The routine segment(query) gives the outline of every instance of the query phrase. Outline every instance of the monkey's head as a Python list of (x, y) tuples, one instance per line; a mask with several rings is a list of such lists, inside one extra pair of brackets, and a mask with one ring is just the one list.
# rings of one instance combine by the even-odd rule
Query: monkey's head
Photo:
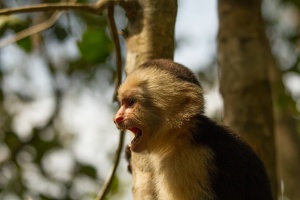
[(182, 65), (166, 59), (159, 59), (148, 61), (129, 74), (124, 82), (120, 87), (118, 91), (118, 98), (121, 105), (114, 118), (114, 121), (118, 128), (124, 130), (130, 130), (135, 136), (131, 142), (131, 150), (134, 152), (140, 152), (158, 145), (163, 145), (162, 142), (171, 141), (170, 139), (180, 136), (179, 133), (184, 134), (192, 125), (194, 116), (203, 113), (204, 106), (203, 93), (202, 89), (197, 79), (189, 69)]

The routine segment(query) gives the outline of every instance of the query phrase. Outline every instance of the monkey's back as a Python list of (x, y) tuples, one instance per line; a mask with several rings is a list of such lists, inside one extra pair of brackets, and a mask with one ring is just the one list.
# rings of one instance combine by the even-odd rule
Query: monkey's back
[(210, 176), (212, 180), (212, 187), (218, 200), (271, 200), (273, 199), (268, 177), (264, 167), (261, 161), (251, 148), (234, 134), (222, 126), (218, 125), (206, 117), (201, 115), (196, 117), (197, 123), (197, 127), (194, 131), (193, 136), (193, 143), (196, 145), (204, 145), (212, 149), (214, 153), (214, 166), (216, 169), (211, 172)]

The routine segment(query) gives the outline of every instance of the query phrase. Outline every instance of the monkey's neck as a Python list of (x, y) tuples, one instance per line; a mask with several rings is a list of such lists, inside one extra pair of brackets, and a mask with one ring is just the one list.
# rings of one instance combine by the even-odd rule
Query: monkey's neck
[(170, 157), (178, 155), (179, 152), (185, 151), (190, 148), (192, 147), (191, 140), (191, 131), (187, 129), (183, 129), (179, 130), (173, 130), (163, 133), (159, 133), (163, 135), (154, 142), (149, 150), (149, 154), (153, 155), (153, 157), (157, 157), (159, 159), (163, 160), (166, 158), (170, 158)]
[[(154, 176), (153, 181), (154, 181), (156, 190), (160, 199), (168, 200), (181, 199), (179, 200), (202, 199), (212, 199), (213, 193), (210, 188), (211, 183), (209, 177), (210, 172), (208, 170), (207, 166), (211, 163), (213, 163), (213, 151), (204, 146), (199, 146), (194, 144), (187, 134), (187, 132), (180, 132), (178, 138), (172, 137), (168, 140), (164, 142), (164, 146), (161, 147), (149, 152), (149, 160), (154, 172)], [(211, 166), (211, 170), (213, 170), (214, 166)]]

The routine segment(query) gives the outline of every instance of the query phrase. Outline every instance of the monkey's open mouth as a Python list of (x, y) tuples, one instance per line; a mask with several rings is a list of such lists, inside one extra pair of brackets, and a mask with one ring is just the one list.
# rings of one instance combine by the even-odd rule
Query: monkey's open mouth
[(132, 127), (134, 128), (130, 128), (129, 130), (134, 133), (135, 136), (131, 142), (131, 145), (136, 145), (138, 142), (139, 144), (139, 142), (142, 137), (142, 130), (136, 127)]

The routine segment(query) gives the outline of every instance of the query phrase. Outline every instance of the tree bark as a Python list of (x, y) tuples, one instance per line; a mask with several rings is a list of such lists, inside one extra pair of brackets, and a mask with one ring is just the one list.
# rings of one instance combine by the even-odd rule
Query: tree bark
[[(125, 69), (127, 75), (130, 73), (141, 64), (151, 59), (160, 58), (166, 58), (173, 59), (174, 51), (174, 37), (175, 25), (177, 10), (177, 0), (137, 0), (136, 3), (133, 14), (129, 12), (127, 16), (128, 18), (128, 25), (124, 33), (126, 41), (126, 65)], [(132, 153), (131, 161), (133, 181), (133, 198), (136, 200), (151, 200), (156, 199), (155, 192), (151, 184), (152, 176), (152, 169), (147, 160), (147, 152), (141, 154)]]
[(300, 140), (298, 136), (299, 132), (297, 128), (297, 122), (292, 113), (290, 108), (296, 103), (292, 102), (286, 94), (285, 89), (282, 80), (282, 73), (279, 69), (274, 57), (270, 54), (273, 63), (270, 67), (270, 79), (272, 83), (272, 90), (274, 102), (275, 125), (276, 135), (277, 159), (278, 172), (277, 174), (278, 178), (281, 184), (279, 195), (283, 197), (286, 197), (291, 200), (295, 200), (300, 199), (300, 192), (299, 187), (300, 175), (299, 171), (300, 167)]
[(159, 58), (168, 58), (172, 59), (174, 54), (174, 37), (175, 25), (177, 10), (177, 0), (161, 0), (163, 1), (155, 0), (138, 0), (138, 6), (137, 14), (133, 17), (129, 17), (128, 25), (126, 31), (126, 45), (127, 49), (126, 60), (126, 73), (128, 74), (136, 68), (136, 67), (150, 59)]
[(242, 136), (254, 150), (262, 160), (266, 168), (271, 181), (273, 193), (275, 198), (277, 197), (276, 156), (275, 147), (271, 88), (268, 76), (268, 66), (271, 64), (268, 56), (269, 45), (264, 30), (264, 24), (261, 14), (261, 0), (255, 0), (242, 1), (238, 0), (219, 0), (218, 8), (219, 16), (218, 55), (218, 60), (220, 67), (220, 90), (223, 96), (224, 102), (224, 123), (230, 126)]

